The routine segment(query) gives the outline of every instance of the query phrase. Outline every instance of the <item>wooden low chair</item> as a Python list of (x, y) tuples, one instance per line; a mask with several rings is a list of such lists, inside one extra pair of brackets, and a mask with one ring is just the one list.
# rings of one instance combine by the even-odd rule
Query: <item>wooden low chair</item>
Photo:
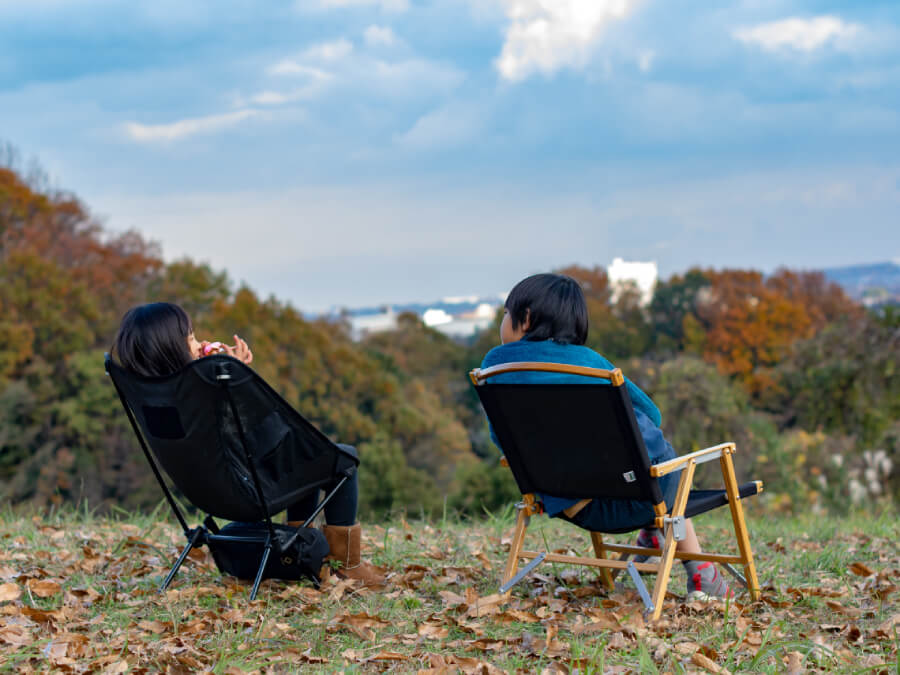
[[(748, 589), (753, 601), (759, 599), (759, 586), (741, 500), (763, 491), (761, 481), (737, 484), (732, 458), (735, 443), (724, 443), (651, 466), (622, 372), (544, 362), (518, 362), (471, 370), (470, 376), (523, 497), (518, 506), (517, 522), (500, 591), (508, 596), (510, 589), (543, 561), (598, 567), (604, 586), (612, 590), (614, 575), (624, 568), (634, 580), (651, 620), (659, 618), (674, 559), (711, 561), (722, 565)], [(566, 513), (570, 518), (592, 498), (645, 500), (654, 508), (655, 518), (635, 528), (605, 533), (616, 534), (653, 526), (665, 531), (661, 549), (605, 543), (601, 532), (590, 532), (595, 558), (522, 550), (530, 517), (544, 512), (538, 493), (582, 500)], [(677, 542), (685, 537), (685, 520), (725, 504), (730, 508), (739, 554), (683, 553), (676, 550)], [(696, 465), (718, 459), (722, 470), (724, 490), (692, 490)], [(563, 383), (511, 383), (495, 377), (521, 371), (540, 371), (557, 374)], [(666, 506), (658, 478), (681, 470), (677, 492), (671, 510)], [(655, 573), (657, 577), (651, 597), (639, 572)], [(659, 557), (659, 562), (635, 563), (627, 559), (634, 554)], [(518, 572), (519, 559), (532, 560)], [(743, 564), (744, 576), (733, 567)]]

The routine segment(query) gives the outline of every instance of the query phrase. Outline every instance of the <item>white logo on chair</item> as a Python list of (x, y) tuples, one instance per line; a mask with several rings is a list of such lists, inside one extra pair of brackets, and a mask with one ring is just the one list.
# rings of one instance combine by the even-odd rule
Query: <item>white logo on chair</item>
[(636, 481), (636, 476), (634, 472), (635, 471), (629, 471), (622, 474), (624, 479), (627, 483), (631, 483)]

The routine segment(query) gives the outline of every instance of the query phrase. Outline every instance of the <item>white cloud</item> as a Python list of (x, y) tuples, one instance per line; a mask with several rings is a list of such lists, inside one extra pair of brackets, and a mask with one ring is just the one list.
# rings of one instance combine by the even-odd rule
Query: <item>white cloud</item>
[(340, 61), (349, 55), (353, 50), (353, 43), (343, 38), (334, 41), (316, 44), (306, 49), (301, 56), (301, 59), (310, 59), (318, 61), (331, 62)]
[(808, 19), (794, 17), (736, 29), (732, 34), (734, 38), (746, 44), (755, 44), (767, 51), (776, 51), (787, 49), (809, 52), (831, 43), (840, 48), (849, 48), (854, 39), (862, 30), (858, 24), (849, 23), (829, 14)]
[(639, 0), (503, 0), (508, 17), (511, 21), (502, 51), (495, 64), (503, 78), (513, 81), (518, 81), (526, 78), (535, 71), (550, 74), (564, 67), (580, 67), (586, 63), (594, 46), (599, 40), (605, 27), (612, 22), (626, 18), (638, 4)]
[(339, 8), (370, 7), (376, 7), (382, 10), (390, 12), (404, 12), (409, 9), (409, 4), (408, 0), (296, 0), (295, 5), (298, 9), (303, 10), (314, 8), (328, 9)]
[(292, 59), (285, 59), (269, 67), (266, 72), (270, 75), (302, 75), (307, 76), (312, 80), (324, 81), (331, 78), (331, 74), (321, 69), (304, 64)]
[(242, 109), (234, 112), (195, 118), (188, 118), (167, 124), (149, 125), (133, 122), (124, 123), (124, 131), (133, 141), (146, 142), (172, 141), (186, 138), (199, 134), (210, 133), (231, 127), (258, 114), (258, 110), (250, 109)]
[(367, 45), (372, 46), (390, 46), (396, 43), (396, 37), (390, 27), (382, 27), (375, 25), (371, 25), (364, 30), (364, 38)]

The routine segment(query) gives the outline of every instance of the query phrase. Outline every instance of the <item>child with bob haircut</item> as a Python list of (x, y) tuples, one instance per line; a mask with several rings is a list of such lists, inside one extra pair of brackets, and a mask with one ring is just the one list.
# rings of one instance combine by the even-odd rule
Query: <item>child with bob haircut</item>
[[(173, 375), (196, 359), (202, 357), (209, 342), (196, 340), (191, 319), (179, 305), (162, 302), (156, 302), (134, 307), (125, 314), (114, 340), (111, 353), (122, 367), (141, 376), (155, 378)], [(357, 471), (344, 483), (324, 508), (326, 524), (322, 527), (330, 548), (330, 555), (325, 559), (339, 561), (342, 566), (336, 572), (339, 577), (360, 580), (367, 586), (383, 585), (384, 576), (378, 568), (360, 558), (361, 540), (361, 527), (356, 521), (358, 498)], [(317, 503), (317, 494), (314, 492), (287, 508), (288, 525), (300, 526), (313, 511)], [(224, 353), (249, 365), (253, 360), (253, 354), (246, 342), (234, 334), (235, 345), (221, 345)], [(326, 491), (333, 486), (325, 486)]]
[[(584, 345), (588, 335), (588, 313), (583, 291), (575, 279), (559, 274), (537, 274), (524, 279), (513, 287), (506, 299), (500, 331), (501, 345), (490, 350), (483, 360), (482, 368), (513, 362), (549, 362), (603, 369), (615, 369), (614, 365), (603, 356)], [(585, 529), (602, 532), (638, 528), (655, 517), (652, 506), (647, 502), (629, 499), (594, 499), (570, 517), (565, 512), (575, 506), (578, 500), (540, 494), (546, 513), (550, 516), (563, 518)], [(626, 385), (633, 404), (635, 416), (652, 465), (677, 457), (675, 451), (660, 431), (661, 413), (649, 396), (626, 378)], [(733, 593), (712, 562), (683, 560), (687, 577), (688, 600), (707, 600), (715, 598), (733, 597)], [(583, 376), (544, 372), (526, 372), (498, 374), (493, 381), (512, 383), (587, 383), (593, 380)], [(677, 488), (679, 471), (660, 478), (659, 483), (667, 505), (671, 508)], [(678, 551), (700, 553), (701, 549), (692, 522), (687, 519), (687, 537), (677, 543)], [(659, 529), (641, 529), (637, 539), (638, 546), (659, 548), (664, 537)], [(492, 438), (499, 448), (499, 443), (492, 429)]]

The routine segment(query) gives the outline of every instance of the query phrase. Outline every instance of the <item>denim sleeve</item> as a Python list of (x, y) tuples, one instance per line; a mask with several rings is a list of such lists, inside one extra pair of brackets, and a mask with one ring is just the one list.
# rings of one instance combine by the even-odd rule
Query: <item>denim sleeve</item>
[(661, 426), (661, 413), (656, 405), (648, 395), (626, 377), (625, 379), (627, 388), (633, 404), (637, 412), (641, 412), (649, 417), (650, 421), (657, 427)]
[(654, 424), (650, 418), (639, 410), (635, 410), (635, 414), (639, 429), (645, 444), (651, 464), (655, 464), (675, 458), (677, 456), (673, 447), (665, 438), (660, 428)]

